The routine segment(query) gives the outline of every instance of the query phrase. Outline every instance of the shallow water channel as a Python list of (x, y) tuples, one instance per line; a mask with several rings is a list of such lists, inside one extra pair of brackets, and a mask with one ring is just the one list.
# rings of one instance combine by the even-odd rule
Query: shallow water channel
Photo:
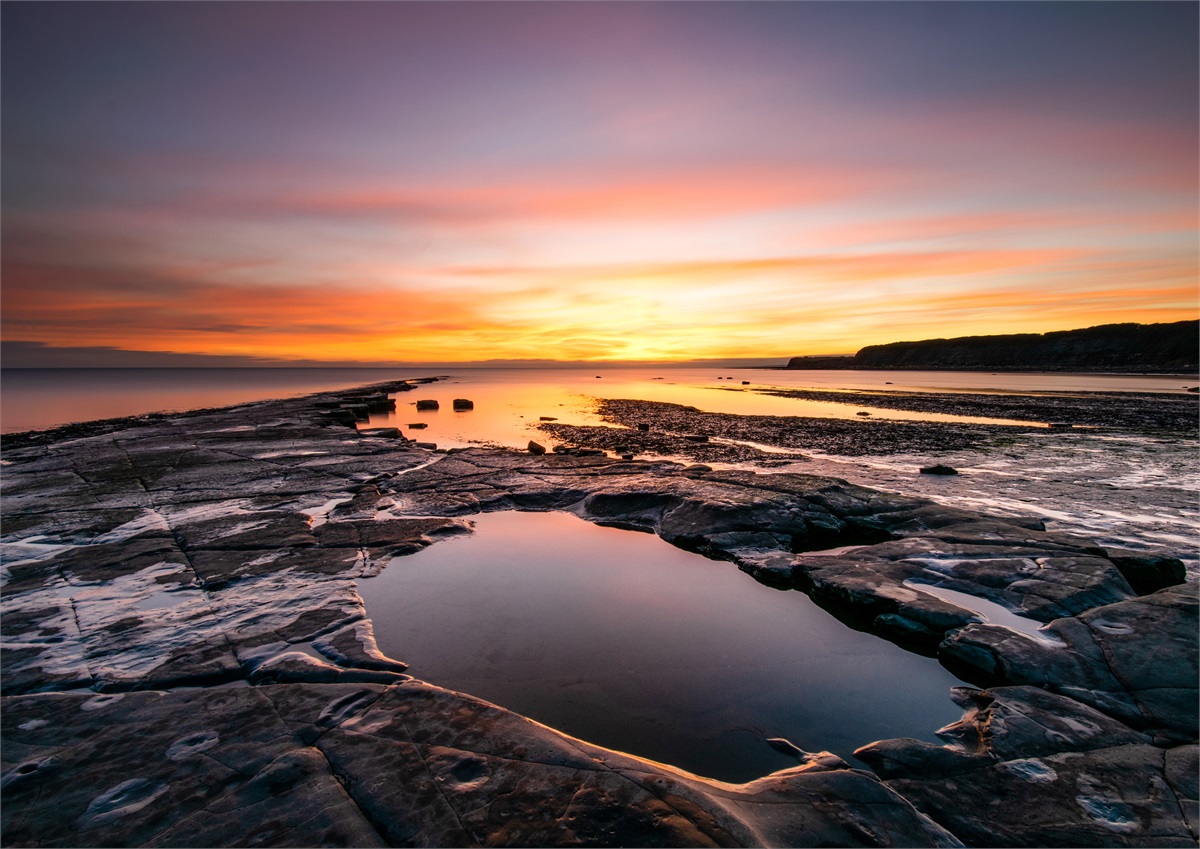
[(674, 765), (708, 777), (740, 783), (797, 763), (772, 748), (765, 739), (782, 736), (808, 751), (830, 750), (850, 760), (854, 749), (877, 739), (906, 736), (935, 741), (933, 731), (962, 715), (949, 699), (949, 688), (960, 682), (933, 659), (911, 654), (882, 639), (847, 627), (797, 591), (779, 591), (758, 583), (732, 565), (675, 548), (652, 535), (595, 526), (570, 514), (505, 512), (478, 516), (474, 535), (442, 541), (414, 555), (395, 558), (379, 576), (358, 583), (383, 653), (409, 663), (411, 673), (422, 680), (477, 696), (594, 743)]

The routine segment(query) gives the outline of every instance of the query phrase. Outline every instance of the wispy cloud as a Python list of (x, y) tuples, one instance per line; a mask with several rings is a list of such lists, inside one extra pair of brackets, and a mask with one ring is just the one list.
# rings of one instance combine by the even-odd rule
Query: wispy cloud
[(1197, 120), (1195, 8), (1179, 4), (481, 4), (430, 4), (264, 4), (4, 6), (3, 332), (6, 339), (49, 344), (292, 358), (443, 360), (497, 357), (642, 358), (831, 353), (898, 338), (1062, 329), (1106, 322), (1190, 319), (1197, 306)]

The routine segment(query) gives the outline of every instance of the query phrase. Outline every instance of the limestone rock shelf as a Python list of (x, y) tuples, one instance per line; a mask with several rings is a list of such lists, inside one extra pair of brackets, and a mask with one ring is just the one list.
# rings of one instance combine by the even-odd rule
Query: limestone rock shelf
[[(720, 471), (674, 463), (477, 449), (446, 454), (420, 448), (397, 433), (360, 435), (328, 411), (393, 390), (380, 388), (83, 427), (36, 439), (6, 439), (3, 470), (2, 837), (4, 845), (783, 845), (1045, 845), (1180, 846), (1196, 844), (1197, 604), (1195, 585), (1173, 585), (1174, 568), (1011, 522), (813, 476)], [(964, 719), (943, 731), (944, 747), (911, 740), (879, 741), (859, 751), (874, 773), (817, 752), (795, 767), (741, 786), (724, 784), (573, 739), (501, 708), (412, 679), (401, 661), (381, 655), (353, 584), (395, 557), (468, 531), (464, 517), (495, 510), (569, 510), (598, 523), (653, 532), (676, 545), (732, 562), (765, 582), (799, 588), (856, 625), (939, 656), (987, 689), (960, 688)], [(914, 581), (982, 597), (1048, 625), (1034, 637), (984, 622), (976, 612), (914, 588)], [(856, 550), (821, 558), (802, 552), (847, 545)]]

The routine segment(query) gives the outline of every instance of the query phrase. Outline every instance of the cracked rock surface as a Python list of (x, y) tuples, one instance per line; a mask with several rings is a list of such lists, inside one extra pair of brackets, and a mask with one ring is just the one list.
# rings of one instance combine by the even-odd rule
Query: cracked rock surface
[[(990, 517), (817, 476), (713, 470), (704, 466), (482, 449), (438, 454), (391, 432), (361, 435), (343, 425), (360, 391), (83, 426), (7, 441), (3, 457), (2, 838), (5, 845), (288, 846), (484, 845), (865, 846), (1049, 845), (1178, 846), (1196, 844), (1197, 600), (1194, 584), (1174, 584), (1175, 567), (1042, 530), (1037, 522)], [(825, 753), (803, 754), (799, 765), (742, 785), (726, 784), (589, 744), (482, 701), (415, 680), (379, 650), (353, 581), (451, 534), (470, 533), (466, 518), (481, 511), (568, 510), (599, 524), (653, 532), (675, 545), (728, 561), (762, 581), (805, 591), (847, 621), (939, 658), (986, 689), (959, 688), (964, 719), (942, 731), (945, 746), (904, 739), (875, 742), (858, 753), (872, 773)], [(963, 592), (1048, 624), (1031, 635), (986, 622), (977, 612), (920, 589), (921, 585)], [(856, 545), (833, 558), (803, 552)]]

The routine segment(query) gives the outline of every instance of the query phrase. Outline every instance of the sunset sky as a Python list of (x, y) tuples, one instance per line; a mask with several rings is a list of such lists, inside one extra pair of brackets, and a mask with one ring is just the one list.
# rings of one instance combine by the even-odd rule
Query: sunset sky
[(923, 338), (1068, 329), (1122, 321), (1174, 321), (1197, 317), (1198, 7), (1196, 3), (642, 2), (610, 3), (4, 3), (2, 7), (3, 264), (0, 291), (5, 346), (33, 362), (46, 347), (101, 348), (294, 360), (418, 362), (525, 358), (662, 360), (851, 353), (863, 345)]

